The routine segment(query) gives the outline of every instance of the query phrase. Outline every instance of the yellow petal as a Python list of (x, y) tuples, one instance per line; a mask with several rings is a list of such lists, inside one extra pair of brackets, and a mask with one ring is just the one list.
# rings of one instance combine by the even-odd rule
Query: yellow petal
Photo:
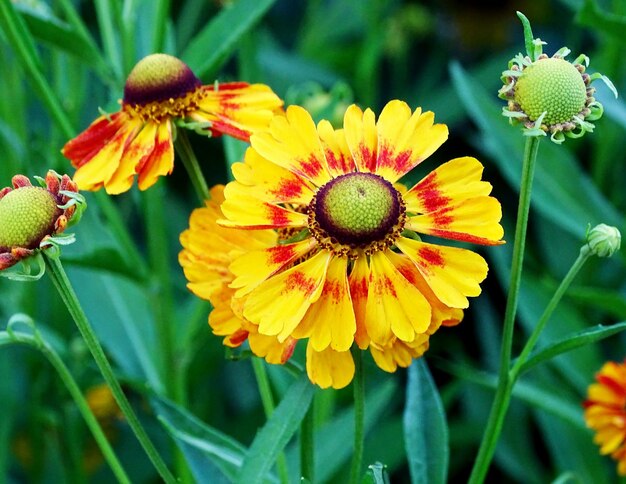
[(350, 351), (338, 352), (329, 347), (321, 352), (315, 351), (310, 343), (307, 345), (306, 360), (307, 373), (312, 383), (316, 384), (322, 388), (327, 388), (331, 387), (337, 389), (343, 388), (351, 382), (354, 375), (355, 368), (353, 359)]
[(392, 340), (386, 345), (382, 346), (374, 343), (370, 346), (370, 350), (376, 365), (383, 370), (391, 373), (396, 371), (398, 366), (406, 368), (411, 364), (413, 360), (422, 356), (427, 350), (429, 346), (429, 339), (428, 335), (422, 334), (418, 334), (413, 342), (407, 343), (396, 338)]
[(361, 253), (354, 263), (349, 279), (350, 293), (354, 310), (356, 326), (355, 340), (360, 349), (366, 349), (369, 343), (369, 337), (367, 333), (366, 322), (366, 308), (368, 293), (368, 288), (370, 276), (370, 272), (365, 254)]
[(309, 113), (299, 106), (289, 106), (286, 112), (286, 117), (277, 116), (272, 119), (269, 133), (259, 133), (251, 137), (251, 145), (259, 154), (274, 163), (306, 179), (319, 186), (330, 180), (330, 176), (326, 167), (325, 159), (315, 125)]
[(404, 341), (412, 341), (416, 334), (426, 332), (429, 326), (431, 317), (431, 308), (424, 296), (397, 271), (383, 252), (376, 252), (370, 258), (370, 276), (368, 298), (366, 308), (366, 325), (368, 334), (373, 342), (383, 345), (387, 344), (394, 336)]
[(138, 186), (140, 190), (145, 190), (154, 184), (160, 176), (168, 175), (172, 172), (174, 165), (174, 153), (171, 129), (171, 123), (169, 120), (158, 125), (154, 148), (149, 157), (145, 158), (137, 167), (138, 177)]
[(422, 113), (418, 107), (412, 115), (408, 104), (401, 101), (395, 100), (389, 102), (384, 108), (380, 115), (377, 125), (378, 137), (378, 144), (376, 168), (376, 173), (393, 183), (420, 163), (434, 152), (448, 138), (448, 128), (442, 124), (433, 124), (434, 116), (432, 112)]
[(265, 159), (253, 148), (247, 148), (244, 163), (236, 163), (232, 165), (232, 171), (235, 178), (239, 183), (238, 187), (239, 191), (269, 203), (293, 203), (307, 205), (314, 196), (314, 187), (303, 178)]
[(117, 169), (128, 142), (134, 138), (142, 123), (135, 121), (130, 121), (125, 123), (110, 141), (88, 161), (80, 166), (75, 173), (73, 178), (80, 190), (90, 190), (99, 188), (110, 179)]
[(356, 167), (350, 151), (345, 137), (345, 133), (343, 129), (335, 130), (327, 120), (322, 120), (318, 125), (317, 129), (324, 151), (328, 170), (332, 177), (337, 177), (344, 174), (356, 171)]
[(397, 247), (411, 259), (437, 297), (446, 305), (453, 308), (466, 308), (469, 304), (466, 296), (478, 296), (481, 291), (479, 284), (486, 278), (488, 267), (486, 262), (480, 255), (465, 249), (429, 244), (401, 237), (396, 242)]
[(346, 140), (358, 171), (365, 172), (375, 172), (376, 168), (376, 163), (378, 140), (374, 113), (368, 108), (364, 113), (357, 105), (351, 105), (346, 111), (344, 118), (344, 127)]
[(283, 268), (291, 264), (305, 255), (319, 243), (311, 237), (300, 242), (283, 245), (276, 245), (260, 251), (254, 251), (245, 253), (231, 264), (229, 269), (235, 277), (230, 286), (233, 288), (239, 289), (236, 293), (236, 297), (241, 297), (247, 294), (268, 278), (275, 274)]
[(230, 182), (225, 189), (225, 195), (226, 199), (220, 207), (227, 220), (222, 219), (217, 222), (224, 227), (232, 227), (246, 229), (272, 229), (292, 227), (306, 227), (308, 218), (306, 214), (295, 212), (274, 204), (264, 202), (252, 196), (242, 193), (237, 187), (238, 182)]
[(106, 191), (110, 194), (118, 194), (128, 191), (131, 187), (137, 172), (137, 166), (145, 160), (152, 152), (155, 146), (155, 140), (158, 124), (151, 122), (144, 124), (136, 136), (125, 149), (117, 169), (105, 184)]
[(322, 351), (330, 345), (335, 351), (348, 351), (352, 345), (356, 328), (355, 317), (348, 286), (347, 273), (347, 257), (333, 257), (329, 264), (322, 292), (318, 300), (310, 307), (299, 326), (294, 331), (294, 337), (300, 339), (308, 337), (309, 343), (315, 351)]
[(331, 252), (321, 250), (318, 254), (286, 271), (268, 279), (251, 292), (246, 298), (243, 313), (246, 319), (258, 325), (259, 333), (267, 335), (278, 335), (280, 341), (283, 341), (292, 334), (294, 328), (299, 324), (310, 305), (318, 299), (322, 290), (328, 264), (331, 257)]

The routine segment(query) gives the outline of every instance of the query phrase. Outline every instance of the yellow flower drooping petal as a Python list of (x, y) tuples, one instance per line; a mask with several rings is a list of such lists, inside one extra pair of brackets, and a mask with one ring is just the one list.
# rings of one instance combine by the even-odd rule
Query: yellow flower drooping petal
[(268, 129), (271, 117), (281, 110), (282, 102), (268, 87), (260, 84), (234, 83), (204, 86), (187, 65), (175, 57), (165, 54), (152, 54), (139, 61), (127, 78), (120, 111), (99, 117), (84, 131), (66, 143), (62, 152), (77, 170), (75, 176), (80, 189), (97, 190), (103, 187), (109, 194), (118, 194), (130, 189), (136, 175), (140, 190), (148, 189), (162, 176), (170, 174), (174, 166), (174, 124), (214, 136), (225, 134), (247, 141), (252, 133)]
[(316, 384), (322, 388), (327, 388), (331, 387), (337, 389), (347, 386), (352, 380), (355, 370), (354, 361), (350, 351), (338, 352), (329, 347), (320, 352), (315, 351), (309, 341), (306, 353), (306, 363), (307, 373), (312, 383)]

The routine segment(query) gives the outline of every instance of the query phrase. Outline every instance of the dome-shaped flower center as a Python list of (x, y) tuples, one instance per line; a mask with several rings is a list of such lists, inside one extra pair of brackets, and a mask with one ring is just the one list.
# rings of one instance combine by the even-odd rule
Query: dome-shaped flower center
[(128, 76), (124, 90), (124, 103), (134, 105), (144, 105), (152, 102), (180, 98), (201, 85), (200, 81), (186, 64), (177, 58), (166, 54), (159, 53), (147, 56), (137, 63)]
[(569, 121), (585, 107), (587, 96), (585, 83), (581, 74), (574, 65), (560, 58), (545, 58), (538, 61), (524, 69), (516, 84), (515, 91), (515, 99), (532, 122), (537, 120), (543, 112), (548, 112), (542, 122), (548, 126)]
[(54, 228), (55, 221), (62, 212), (57, 206), (57, 202), (54, 196), (44, 188), (28, 186), (9, 191), (0, 201), (0, 247), (11, 248), (19, 247), (31, 249), (36, 248), (45, 235), (51, 234)]
[(369, 173), (349, 173), (333, 179), (321, 188), (316, 196), (315, 211), (315, 218), (321, 229), (325, 231), (327, 235), (342, 244), (354, 246), (364, 246), (372, 242), (383, 240), (399, 220), (401, 204), (397, 190), (388, 181), (377, 175)]

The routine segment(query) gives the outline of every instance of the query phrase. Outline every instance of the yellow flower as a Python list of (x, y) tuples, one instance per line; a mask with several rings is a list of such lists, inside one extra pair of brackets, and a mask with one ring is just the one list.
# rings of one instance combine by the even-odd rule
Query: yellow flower
[(76, 204), (79, 198), (77, 186), (68, 175), (61, 176), (50, 170), (42, 182), (46, 188), (33, 186), (28, 178), (22, 175), (13, 176), (12, 183), (13, 188), (7, 187), (0, 190), (0, 271), (15, 265), (19, 261), (34, 254), (37, 249), (48, 247), (48, 242), (64, 231), (76, 210)]
[(152, 54), (141, 60), (133, 69), (127, 79), (120, 111), (98, 117), (86, 130), (66, 144), (62, 151), (77, 169), (74, 178), (81, 190), (97, 190), (103, 187), (109, 194), (118, 194), (129, 190), (136, 175), (139, 188), (145, 190), (154, 184), (160, 176), (171, 174), (174, 164), (174, 155), (175, 121), (214, 136), (225, 134), (247, 141), (251, 133), (266, 128), (274, 112), (282, 107), (282, 102), (267, 86), (259, 84), (251, 85), (241, 82), (210, 85), (203, 85), (187, 65), (175, 57), (164, 54)]
[(585, 410), (584, 415), (587, 426), (596, 431), (594, 442), (600, 446), (600, 453), (604, 455), (609, 454), (618, 462), (618, 473), (622, 476), (626, 476), (626, 360), (624, 363), (606, 362), (596, 375), (597, 382), (588, 387), (588, 398), (584, 403)]
[(256, 326), (249, 323), (236, 314), (231, 307), (231, 301), (234, 290), (228, 286), (235, 276), (227, 269), (234, 258), (248, 251), (263, 249), (273, 246), (277, 239), (276, 232), (268, 230), (251, 233), (247, 231), (227, 229), (216, 224), (217, 219), (224, 217), (218, 205), (223, 201), (223, 186), (219, 185), (211, 188), (211, 199), (207, 201), (205, 207), (194, 210), (190, 218), (190, 227), (181, 234), (180, 239), (183, 249), (179, 255), (179, 262), (188, 281), (187, 288), (200, 298), (210, 301), (214, 307), (209, 316), (209, 322), (214, 334), (224, 337), (223, 344), (230, 347), (238, 347), (248, 339), (252, 351), (258, 356), (264, 357), (269, 363), (284, 363), (290, 358), (295, 345), (295, 340), (290, 339), (280, 342), (274, 337), (259, 334)]
[[(352, 379), (353, 363), (348, 352), (355, 341), (362, 350), (371, 345), (375, 359), (384, 370), (393, 371), (397, 365), (406, 366), (405, 353), (415, 357), (424, 352), (428, 336), (442, 324), (457, 324), (470, 297), (480, 294), (479, 284), (487, 276), (487, 265), (482, 257), (466, 249), (444, 246), (421, 240), (419, 234), (488, 245), (502, 244), (501, 207), (497, 200), (489, 196), (491, 185), (481, 180), (482, 166), (474, 157), (455, 158), (436, 169), (407, 191), (397, 181), (431, 154), (447, 139), (447, 126), (434, 123), (433, 112), (412, 111), (405, 102), (392, 101), (385, 106), (377, 122), (371, 110), (362, 111), (354, 105), (346, 110), (343, 129), (336, 130), (325, 120), (316, 126), (308, 113), (297, 105), (288, 108), (285, 116), (274, 116), (268, 132), (253, 134), (244, 162), (232, 166), (236, 180), (226, 187), (221, 226), (248, 230), (251, 234), (272, 229), (279, 239), (270, 246), (242, 254), (229, 267), (236, 277), (230, 285), (236, 290), (233, 303), (260, 334), (275, 337), (280, 341), (308, 338), (307, 367), (312, 381), (329, 383), (328, 368), (334, 368), (338, 380)], [(323, 372), (310, 367), (317, 361), (327, 362)]]

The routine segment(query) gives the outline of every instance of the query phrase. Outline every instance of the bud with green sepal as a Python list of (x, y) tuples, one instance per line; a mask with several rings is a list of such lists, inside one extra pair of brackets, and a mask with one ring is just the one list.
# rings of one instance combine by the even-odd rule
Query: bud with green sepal
[(71, 243), (74, 239), (72, 235), (61, 234), (65, 229), (78, 221), (85, 207), (84, 198), (79, 194), (75, 183), (66, 175), (61, 176), (52, 170), (47, 173), (45, 178), (35, 177), (40, 186), (33, 186), (29, 179), (22, 175), (15, 175), (12, 180), (12, 187), (0, 189), (0, 272), (14, 265), (21, 260), (33, 255), (39, 250)]
[(524, 27), (527, 55), (518, 54), (509, 63), (508, 69), (502, 73), (503, 86), (499, 91), (499, 97), (509, 102), (502, 112), (513, 124), (522, 123), (525, 136), (545, 136), (549, 134), (552, 141), (558, 144), (562, 143), (566, 137), (577, 138), (593, 131), (595, 127), (592, 123), (603, 115), (603, 106), (594, 98), (595, 88), (590, 84), (597, 79), (602, 79), (617, 97), (617, 92), (609, 79), (598, 73), (590, 75), (585, 72), (589, 64), (589, 57), (580, 54), (572, 63), (564, 59), (571, 53), (567, 47), (560, 48), (551, 58), (543, 53), (544, 42), (539, 39), (533, 39), (529, 22), (524, 15), (518, 12)]

